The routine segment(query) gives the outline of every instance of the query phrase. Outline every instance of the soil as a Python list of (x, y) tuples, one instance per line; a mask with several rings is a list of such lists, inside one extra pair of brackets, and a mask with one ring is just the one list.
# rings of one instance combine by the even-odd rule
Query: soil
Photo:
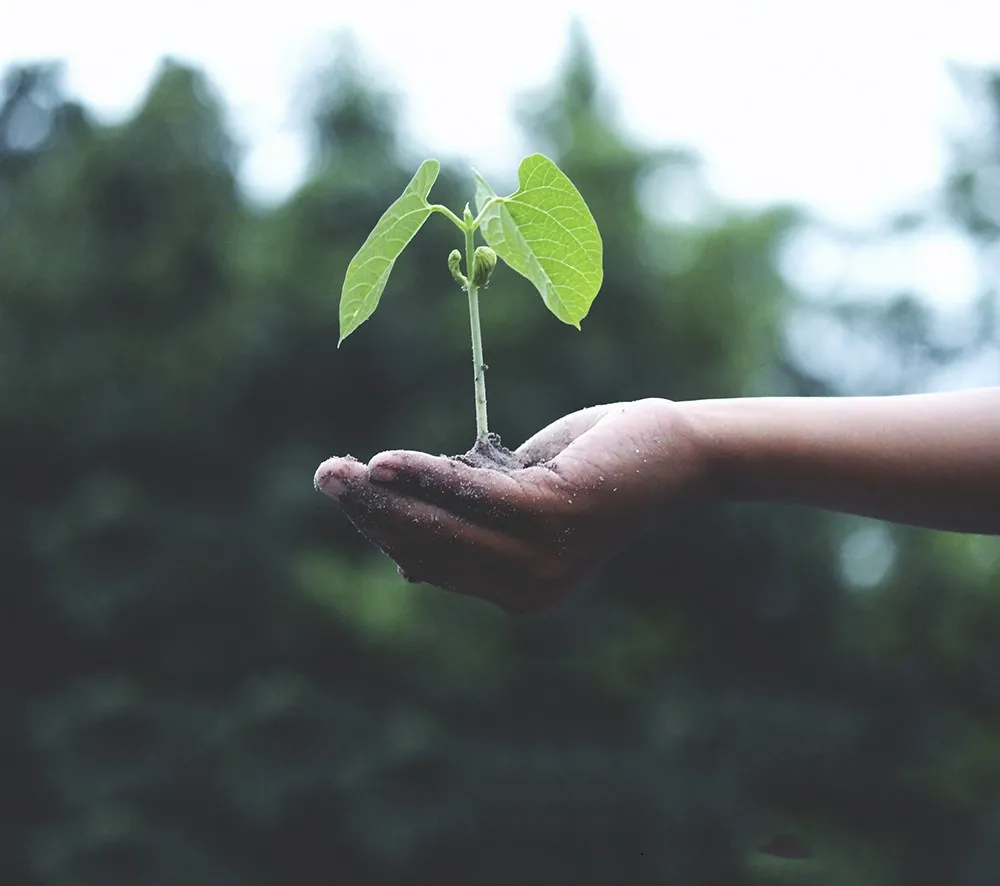
[(464, 454), (453, 456), (456, 460), (473, 467), (497, 470), (508, 474), (531, 466), (530, 461), (502, 445), (499, 435), (491, 432), (485, 441), (477, 441), (475, 445)]

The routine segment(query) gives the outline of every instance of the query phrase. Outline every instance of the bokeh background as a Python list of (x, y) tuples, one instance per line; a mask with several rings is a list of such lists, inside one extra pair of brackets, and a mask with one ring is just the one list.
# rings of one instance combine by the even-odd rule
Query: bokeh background
[[(7, 44), (0, 98), (0, 600), (0, 885), (15, 886), (198, 886), (492, 884), (852, 884), (856, 886), (986, 886), (1000, 881), (1000, 539), (930, 532), (791, 508), (738, 506), (677, 513), (599, 572), (556, 613), (512, 620), (482, 603), (407, 584), (311, 484), (314, 467), (331, 453), (367, 456), (389, 447), (462, 452), (475, 432), (465, 306), (445, 267), (456, 232), (432, 218), (396, 267), (378, 314), (338, 351), (338, 296), (347, 261), (425, 155), (445, 161), (433, 198), (459, 209), (471, 194), (470, 161), (489, 169), (499, 191), (512, 183), (519, 150), (548, 152), (580, 187), (604, 232), (606, 281), (581, 334), (553, 320), (524, 282), (500, 268), (482, 304), (492, 426), (512, 445), (568, 410), (619, 399), (892, 393), (1000, 383), (1000, 68), (958, 63), (948, 73), (962, 124), (941, 133), (943, 162), (933, 185), (875, 208), (810, 204), (765, 183), (751, 198), (715, 188), (695, 145), (656, 139), (621, 119), (630, 93), (605, 76), (584, 21), (531, 43), (554, 69), (509, 107), (489, 93), (490, 65), (468, 65), (489, 112), (517, 134), (479, 157), (460, 120), (482, 110), (443, 94), (420, 100), (455, 116), (454, 136), (414, 136), (405, 82), (392, 82), (367, 63), (365, 40), (328, 39), (326, 59), (311, 58), (289, 103), (303, 151), (257, 150), (246, 134), (247, 106), (231, 103), (197, 59), (163, 59), (150, 82), (136, 78), (129, 34), (110, 16), (96, 27), (116, 48), (102, 62), (138, 98), (117, 116), (91, 107), (58, 60)], [(450, 63), (461, 67), (465, 45), (516, 68), (517, 46), (491, 42), (490, 14), (455, 8), (437, 26), (453, 29)], [(658, 80), (656, 55), (635, 54), (634, 75), (704, 111), (712, 99), (695, 78)], [(737, 129), (780, 170), (782, 145), (762, 100)], [(835, 199), (852, 173), (832, 155), (803, 159), (796, 147), (787, 154)], [(918, 82), (887, 97), (879, 119), (891, 131), (894, 109), (921, 103)], [(199, 33), (198, 12), (157, 6), (179, 31)], [(862, 156), (882, 157), (872, 132), (839, 133)], [(892, 72), (895, 44), (889, 39), (866, 47)], [(820, 119), (827, 96), (780, 113)], [(895, 169), (880, 160), (862, 170), (875, 184)], [(384, 37), (403, 43), (391, 8), (384, 10)], [(287, 26), (296, 4), (272, 9), (276, 30)], [(790, 80), (830, 61), (803, 56)], [(709, 28), (695, 54), (719, 49)], [(368, 34), (373, 55), (394, 46)], [(740, 89), (739, 64), (721, 76)], [(227, 39), (241, 42), (238, 14)]]

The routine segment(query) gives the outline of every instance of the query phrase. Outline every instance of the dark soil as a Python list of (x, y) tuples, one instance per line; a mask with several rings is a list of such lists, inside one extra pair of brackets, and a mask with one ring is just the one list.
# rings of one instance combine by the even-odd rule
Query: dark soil
[(528, 460), (502, 445), (499, 435), (490, 432), (486, 441), (477, 441), (475, 445), (464, 454), (452, 457), (472, 467), (498, 470), (508, 474), (531, 466)]

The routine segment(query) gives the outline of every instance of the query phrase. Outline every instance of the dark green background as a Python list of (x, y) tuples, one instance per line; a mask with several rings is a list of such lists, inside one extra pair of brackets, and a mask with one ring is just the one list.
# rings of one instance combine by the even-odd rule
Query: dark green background
[[(347, 261), (422, 159), (399, 138), (393, 101), (344, 61), (318, 77), (312, 174), (299, 191), (276, 209), (248, 205), (233, 174), (239, 156), (220, 104), (200, 72), (166, 63), (137, 113), (120, 125), (101, 125), (62, 92), (57, 67), (7, 70), (0, 108), (0, 601), (1, 883), (5, 886), (250, 886), (326, 884), (810, 884), (987, 886), (1000, 880), (1000, 548), (995, 540), (887, 527), (895, 565), (871, 588), (846, 584), (839, 564), (845, 538), (856, 557), (879, 524), (783, 507), (720, 507), (676, 514), (602, 570), (567, 604), (548, 616), (511, 619), (484, 604), (405, 584), (310, 482), (323, 457), (401, 447), (458, 453), (472, 443), (474, 421), (466, 307), (445, 266), (457, 232), (433, 217), (397, 265), (378, 313), (338, 351), (337, 302)], [(523, 104), (530, 147), (553, 156), (586, 196), (604, 235), (606, 282), (580, 333), (554, 320), (524, 282), (501, 266), (482, 304), (492, 426), (513, 444), (565, 412), (595, 403), (636, 398), (887, 392), (921, 389), (937, 370), (997, 344), (995, 290), (983, 291), (961, 335), (942, 338), (931, 310), (906, 291), (871, 302), (804, 299), (783, 281), (778, 261), (809, 219), (791, 207), (739, 212), (719, 204), (697, 224), (664, 224), (642, 209), (652, 181), (663, 207), (699, 176), (697, 162), (683, 151), (645, 149), (622, 132), (580, 40), (559, 81)], [(959, 146), (937, 204), (968, 237), (996, 252), (1000, 209), (987, 188), (1000, 148), (1000, 78), (982, 73), (981, 140)], [(843, 374), (813, 375), (787, 344), (791, 321), (801, 329), (844, 329)], [(473, 192), (465, 163), (446, 162), (433, 198), (459, 209)], [(758, 850), (778, 835), (790, 834), (812, 857), (789, 861)], [(860, 375), (850, 347), (875, 345), (879, 359)]]

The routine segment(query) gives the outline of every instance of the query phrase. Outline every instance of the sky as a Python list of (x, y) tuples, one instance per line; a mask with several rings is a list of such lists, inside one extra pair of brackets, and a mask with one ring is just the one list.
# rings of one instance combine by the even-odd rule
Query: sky
[[(67, 88), (103, 120), (118, 120), (134, 109), (164, 55), (195, 63), (206, 69), (231, 109), (233, 128), (248, 150), (241, 173), (247, 193), (264, 202), (281, 200), (301, 181), (308, 160), (301, 127), (304, 86), (311, 71), (330, 60), (337, 34), (352, 32), (376, 81), (402, 95), (403, 127), (415, 157), (462, 158), (499, 181), (512, 181), (517, 159), (535, 148), (522, 140), (511, 113), (518, 96), (549, 84), (565, 55), (571, 21), (582, 23), (623, 125), (641, 144), (692, 148), (701, 156), (707, 185), (726, 201), (753, 206), (791, 200), (834, 225), (861, 230), (896, 212), (923, 205), (941, 183), (950, 141), (968, 125), (967, 113), (949, 74), (949, 65), (1000, 66), (1000, 9), (994, 0), (702, 0), (680, 3), (633, 0), (510, 0), (494, 3), (283, 0), (280, 4), (195, 0), (138, 3), (109, 0), (32, 0), (0, 3), (0, 69), (15, 61), (64, 59)], [(939, 300), (967, 303), (980, 284), (968, 246), (941, 230), (924, 236), (920, 263), (890, 255), (851, 257), (815, 239), (802, 247), (813, 284), (826, 265), (831, 275), (843, 277), (845, 263), (879, 269), (856, 283), (876, 290), (885, 276), (918, 275), (921, 287)]]

